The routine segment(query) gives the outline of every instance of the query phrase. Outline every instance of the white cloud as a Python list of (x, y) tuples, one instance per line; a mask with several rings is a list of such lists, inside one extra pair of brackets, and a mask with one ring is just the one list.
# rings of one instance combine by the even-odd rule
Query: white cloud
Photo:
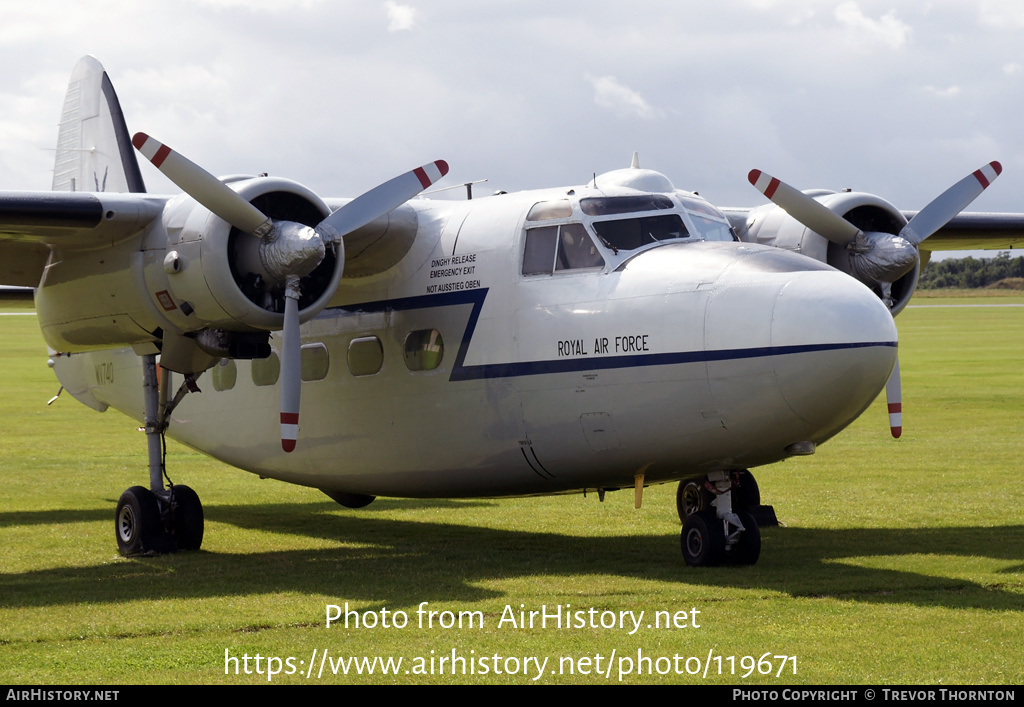
[(906, 45), (911, 31), (911, 27), (897, 18), (895, 10), (890, 11), (876, 21), (864, 15), (857, 3), (852, 1), (840, 4), (835, 10), (835, 17), (842, 24), (861, 35), (886, 45), (893, 49), (899, 49)]
[(813, 19), (816, 15), (816, 10), (810, 7), (802, 7), (791, 11), (786, 23), (787, 26), (792, 27), (798, 27)]
[(586, 77), (593, 84), (595, 91), (595, 101), (599, 106), (610, 109), (622, 116), (629, 115), (635, 115), (645, 119), (657, 118), (663, 116), (662, 112), (649, 104), (640, 94), (619, 82), (614, 76), (594, 77)]
[(944, 88), (939, 88), (932, 86), (926, 86), (925, 90), (932, 94), (941, 98), (952, 98), (960, 94), (961, 90), (959, 86), (954, 85)]
[(1020, 74), (1024, 71), (1024, 67), (1019, 63), (1013, 62), (1005, 64), (1002, 68), (1003, 72), (1006, 76), (1015, 76)]
[(978, 8), (980, 24), (999, 30), (1018, 30), (1024, 27), (1024, 6), (1017, 0), (986, 0), (981, 2)]
[(388, 32), (394, 32), (412, 29), (416, 21), (417, 11), (412, 6), (406, 5), (401, 5), (391, 0), (385, 2), (388, 18)]

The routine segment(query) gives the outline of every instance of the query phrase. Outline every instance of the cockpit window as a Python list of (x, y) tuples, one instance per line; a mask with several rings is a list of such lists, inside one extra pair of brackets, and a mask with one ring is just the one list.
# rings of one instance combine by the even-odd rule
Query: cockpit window
[(666, 214), (667, 215), (651, 216), (628, 219), (597, 221), (593, 222), (593, 227), (604, 244), (617, 253), (620, 250), (631, 250), (662, 241), (689, 237), (689, 233), (680, 216), (676, 214)]
[(590, 216), (602, 216), (629, 213), (672, 209), (675, 205), (669, 197), (655, 194), (643, 194), (633, 196), (601, 197), (581, 199), (580, 204), (583, 213)]
[(678, 199), (687, 212), (700, 237), (705, 240), (712, 241), (734, 241), (733, 233), (724, 215), (703, 199), (689, 197), (677, 194)]
[(708, 218), (704, 216), (691, 212), (689, 215), (694, 227), (698, 230), (699, 234), (704, 240), (713, 241), (730, 241), (734, 240), (732, 232), (729, 224)]
[(559, 237), (559, 246), (556, 259), (555, 270), (567, 270), (600, 267), (604, 265), (603, 259), (595, 244), (582, 225), (577, 223), (573, 223), (560, 226)]
[(723, 218), (722, 214), (719, 212), (707, 202), (702, 199), (691, 198), (679, 195), (678, 197), (684, 208), (691, 212), (695, 212), (707, 216), (715, 218)]
[(523, 275), (550, 274), (555, 271), (563, 271), (603, 267), (604, 259), (581, 223), (570, 223), (557, 226), (534, 228), (527, 230), (522, 271)]

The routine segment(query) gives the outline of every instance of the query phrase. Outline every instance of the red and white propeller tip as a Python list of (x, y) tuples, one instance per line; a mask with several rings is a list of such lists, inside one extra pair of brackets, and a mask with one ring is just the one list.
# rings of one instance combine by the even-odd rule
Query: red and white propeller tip
[(317, 226), (317, 230), (323, 234), (325, 238), (336, 240), (393, 210), (416, 196), (446, 175), (450, 168), (445, 160), (437, 160), (400, 175), (365, 192), (330, 215)]
[(901, 386), (899, 364), (898, 356), (897, 358), (894, 367), (886, 384), (886, 396), (889, 420), (891, 433), (894, 438), (899, 438), (902, 433), (902, 417)]
[(861, 230), (813, 198), (776, 178), (755, 168), (748, 173), (748, 181), (767, 198), (811, 230), (840, 245), (846, 245), (854, 241), (861, 234)]
[(142, 132), (138, 132), (133, 137), (132, 142), (136, 149), (169, 179), (186, 193), (218, 216), (239, 229), (265, 239), (273, 233), (273, 225), (268, 217), (210, 173), (162, 143)]
[(1002, 173), (1002, 166), (998, 161), (994, 161), (966, 176), (930, 202), (902, 229), (900, 235), (916, 246), (943, 227), (976, 199)]

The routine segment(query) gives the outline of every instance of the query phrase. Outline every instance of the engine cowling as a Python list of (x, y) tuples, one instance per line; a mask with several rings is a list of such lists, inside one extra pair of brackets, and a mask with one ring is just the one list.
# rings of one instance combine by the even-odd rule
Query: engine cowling
[[(285, 283), (268, 277), (261, 240), (232, 226), (186, 195), (169, 204), (162, 219), (166, 236), (163, 247), (155, 243), (147, 251), (145, 273), (147, 294), (171, 327), (164, 327), (164, 365), (180, 372), (204, 368), (219, 357), (254, 358), (269, 355), (268, 332), (284, 328)], [(332, 211), (312, 190), (284, 178), (235, 178), (228, 181), (231, 188), (273, 220), (278, 231), (319, 224)], [(328, 247), (320, 264), (302, 278), (298, 317), (303, 323), (325, 308), (339, 282), (344, 264), (343, 246), (340, 241)], [(208, 355), (205, 359), (195, 351), (196, 346)]]
[[(207, 329), (240, 332), (258, 332), (278, 330), (283, 326), (284, 284), (264, 282), (258, 239), (233, 227), (187, 196), (165, 209), (164, 226), (167, 235), (164, 247), (154, 247), (147, 258), (146, 279), (148, 293), (167, 319), (182, 332), (192, 333)], [(277, 223), (283, 221), (315, 226), (330, 213), (330, 209), (314, 192), (294, 182), (279, 178), (256, 178), (229, 182), (231, 187)], [(333, 251), (329, 249), (320, 265), (302, 279), (302, 296), (300, 300), (300, 321), (307, 321), (325, 307), (341, 278), (344, 259), (340, 242)]]

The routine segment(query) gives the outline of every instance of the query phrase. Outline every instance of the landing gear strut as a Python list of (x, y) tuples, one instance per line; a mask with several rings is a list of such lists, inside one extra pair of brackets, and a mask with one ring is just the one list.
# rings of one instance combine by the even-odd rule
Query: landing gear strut
[(734, 484), (734, 473), (721, 471), (709, 473), (706, 479), (681, 481), (677, 498), (680, 516), (684, 521), (681, 537), (681, 548), (686, 563), (691, 566), (716, 566), (726, 562), (751, 565), (756, 563), (759, 557), (761, 545), (760, 531), (754, 517), (747, 509), (747, 501), (752, 499), (748, 490), (743, 503), (734, 509), (734, 494), (739, 495), (740, 485)]
[(143, 387), (145, 403), (145, 430), (147, 437), (150, 483), (150, 488), (134, 486), (126, 490), (120, 497), (115, 514), (115, 534), (119, 550), (124, 555), (164, 553), (180, 550), (197, 550), (201, 546), (204, 529), (203, 510), (198, 496), (190, 487), (168, 483), (168, 488), (164, 489), (165, 465), (165, 443), (164, 436), (171, 410), (189, 391), (196, 390), (194, 378), (186, 377), (186, 382), (173, 400), (167, 401), (167, 391), (170, 381), (169, 371), (162, 370), (163, 386), (158, 383), (155, 355), (144, 355), (143, 360)]

